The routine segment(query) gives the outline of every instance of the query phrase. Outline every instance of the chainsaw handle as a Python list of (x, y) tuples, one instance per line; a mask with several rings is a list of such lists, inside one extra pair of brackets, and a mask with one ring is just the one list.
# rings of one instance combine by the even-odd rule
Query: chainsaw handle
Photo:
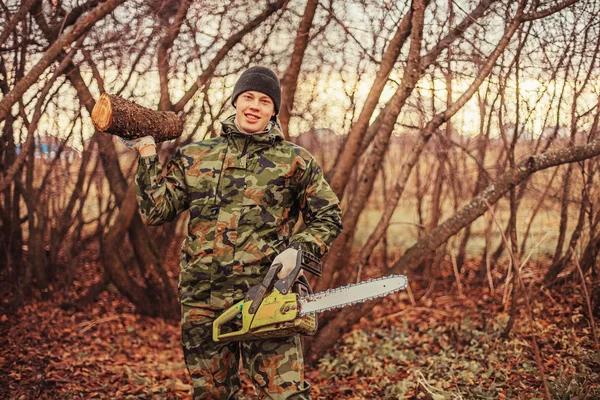
[(254, 314), (261, 304), (266, 294), (271, 291), (275, 282), (277, 278), (277, 275), (283, 266), (282, 263), (276, 263), (271, 266), (261, 284), (255, 285), (251, 287), (246, 295), (245, 300), (248, 301), (252, 301), (249, 311), (250, 314)]
[(227, 309), (218, 317), (214, 320), (213, 325), (213, 341), (218, 342), (226, 339), (230, 337), (240, 336), (238, 335), (247, 333), (249, 327), (245, 325), (244, 320), (242, 326), (240, 330), (228, 333), (221, 333), (221, 328), (226, 324), (236, 318), (238, 314), (243, 314), (242, 310), (244, 301), (241, 301), (236, 304), (232, 306)]
[(279, 290), (280, 293), (285, 294), (289, 293), (293, 284), (301, 273), (302, 265), (302, 250), (298, 250), (296, 260), (295, 266), (289, 274), (289, 275), (275, 282), (274, 287), (275, 289)]

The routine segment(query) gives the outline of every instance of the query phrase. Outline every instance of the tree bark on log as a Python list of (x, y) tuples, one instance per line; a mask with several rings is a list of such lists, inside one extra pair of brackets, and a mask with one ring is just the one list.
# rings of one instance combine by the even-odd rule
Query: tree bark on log
[(149, 135), (153, 137), (157, 143), (175, 139), (181, 136), (183, 129), (183, 122), (174, 112), (166, 111), (156, 111), (141, 106), (133, 102), (116, 95), (110, 95), (103, 92), (92, 111), (92, 121), (97, 129), (123, 138), (129, 140)]

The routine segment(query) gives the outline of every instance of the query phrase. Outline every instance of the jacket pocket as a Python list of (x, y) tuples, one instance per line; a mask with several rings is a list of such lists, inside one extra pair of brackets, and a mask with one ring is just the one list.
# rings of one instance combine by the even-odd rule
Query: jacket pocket
[(190, 218), (188, 224), (188, 235), (182, 245), (182, 270), (190, 265), (203, 265), (207, 266), (212, 264), (213, 254), (213, 247), (216, 227), (216, 223), (218, 216), (218, 209), (215, 208), (202, 202), (193, 202), (190, 206)]
[(218, 218), (219, 211), (217, 206), (209, 205), (204, 202), (193, 202), (190, 206), (190, 218), (188, 224), (188, 231), (189, 235), (193, 240), (201, 243), (214, 240), (216, 223)]
[(179, 283), (180, 301), (184, 304), (190, 302), (208, 302), (210, 298), (212, 267), (212, 255), (197, 241), (188, 236), (182, 244), (182, 254), (180, 266)]

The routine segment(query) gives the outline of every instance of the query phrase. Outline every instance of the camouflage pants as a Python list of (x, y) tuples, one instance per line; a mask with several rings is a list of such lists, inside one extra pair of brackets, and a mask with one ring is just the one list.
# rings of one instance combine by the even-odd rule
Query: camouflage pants
[(217, 313), (208, 307), (190, 307), (184, 305), (182, 309), (182, 339), (185, 361), (193, 383), (194, 391), (193, 399), (234, 399), (241, 387), (239, 372), (240, 358), (243, 366), (255, 386), (260, 398), (275, 399), (308, 399), (311, 386), (304, 379), (304, 364), (301, 345), (299, 336), (280, 338), (223, 343), (217, 343), (212, 340), (212, 324)]

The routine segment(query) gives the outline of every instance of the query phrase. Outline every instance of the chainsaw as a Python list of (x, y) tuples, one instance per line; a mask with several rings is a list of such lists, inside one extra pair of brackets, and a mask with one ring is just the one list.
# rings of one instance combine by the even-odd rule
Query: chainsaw
[(311, 335), (317, 332), (318, 325), (317, 313), (359, 303), (406, 289), (408, 279), (403, 275), (394, 275), (365, 281), (313, 294), (307, 281), (301, 271), (306, 270), (317, 276), (321, 276), (321, 265), (318, 259), (299, 249), (295, 267), (287, 277), (277, 280), (277, 274), (282, 267), (281, 263), (273, 265), (261, 283), (250, 288), (244, 299), (225, 310), (213, 323), (213, 341), (222, 342), (290, 336), (296, 334)]

